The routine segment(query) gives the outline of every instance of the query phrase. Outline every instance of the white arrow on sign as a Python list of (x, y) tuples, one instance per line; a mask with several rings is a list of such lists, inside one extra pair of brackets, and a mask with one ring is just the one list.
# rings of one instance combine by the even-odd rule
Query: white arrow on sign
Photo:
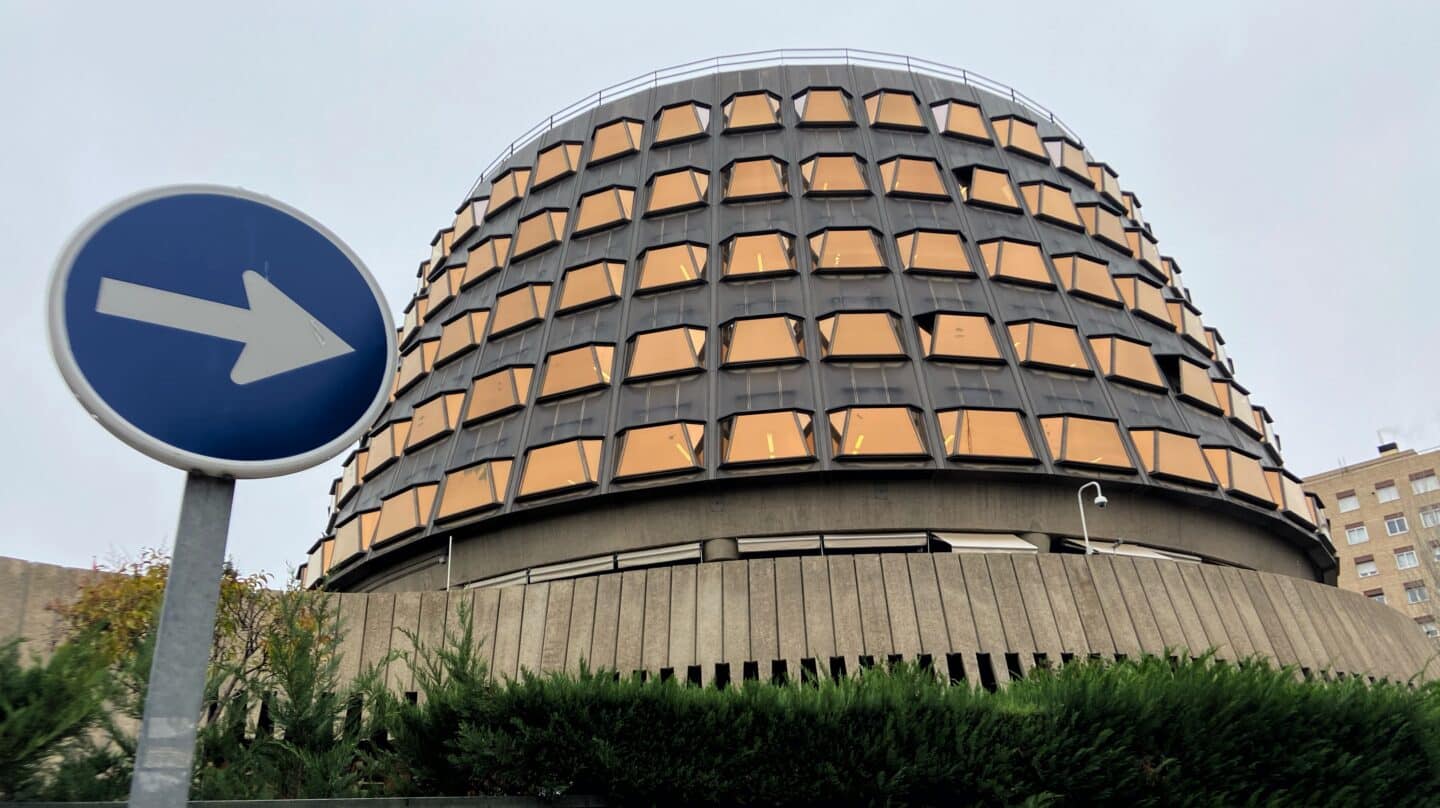
[(249, 307), (241, 308), (105, 277), (101, 279), (96, 309), (100, 313), (244, 343), (244, 347), (231, 371), (231, 380), (237, 384), (247, 384), (353, 352), (353, 348), (258, 273), (247, 269), (242, 277)]

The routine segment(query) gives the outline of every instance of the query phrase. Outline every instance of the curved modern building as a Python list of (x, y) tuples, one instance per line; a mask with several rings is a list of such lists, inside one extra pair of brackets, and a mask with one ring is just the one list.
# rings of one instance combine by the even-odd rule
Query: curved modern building
[[(1023, 95), (962, 72), (906, 61), (884, 66), (849, 62), (698, 70), (645, 79), (570, 107), (497, 160), (436, 236), (405, 314), (393, 400), (335, 480), (329, 527), (300, 573), (305, 585), (350, 592), (406, 592), (563, 582), (575, 592), (614, 571), (669, 570), (689, 581), (692, 619), (696, 570), (729, 560), (753, 605), (756, 563), (772, 576), (848, 557), (862, 596), (871, 560), (884, 592), (913, 585), (915, 554), (1041, 558), (1092, 549), (1145, 570), (1193, 567), (1276, 573), (1282, 581), (1334, 582), (1335, 558), (1317, 502), (1283, 466), (1279, 443), (1193, 296), (1112, 162)], [(1090, 480), (1102, 485), (1108, 508), (1077, 492)]]

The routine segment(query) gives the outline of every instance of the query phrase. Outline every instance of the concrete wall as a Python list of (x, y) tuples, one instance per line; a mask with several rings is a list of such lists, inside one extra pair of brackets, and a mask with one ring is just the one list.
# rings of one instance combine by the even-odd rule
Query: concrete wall
[(22, 654), (47, 655), (61, 637), (59, 621), (50, 606), (71, 600), (81, 588), (101, 573), (90, 570), (29, 562), (7, 557), (0, 557), (0, 644), (19, 636), (23, 638)]

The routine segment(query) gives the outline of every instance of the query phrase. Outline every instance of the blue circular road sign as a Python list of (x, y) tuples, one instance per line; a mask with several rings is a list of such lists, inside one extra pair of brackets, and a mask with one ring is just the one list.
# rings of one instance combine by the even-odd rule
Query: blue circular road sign
[(331, 232), (306, 215), (279, 202), (240, 189), (212, 186), (176, 186), (148, 191), (117, 202), (88, 221), (66, 246), (52, 276), (49, 306), (50, 344), (64, 378), (85, 407), (116, 436), (152, 457), (184, 469), (217, 476), (260, 477), (290, 473), (330, 459), (359, 438), (387, 402), (396, 362), (394, 324), (380, 289), (357, 256)]

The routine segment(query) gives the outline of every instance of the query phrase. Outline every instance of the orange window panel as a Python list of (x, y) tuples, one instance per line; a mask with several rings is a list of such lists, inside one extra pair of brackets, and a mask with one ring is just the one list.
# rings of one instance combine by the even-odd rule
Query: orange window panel
[(804, 353), (801, 321), (784, 315), (736, 320), (726, 326), (721, 349), (721, 363), (728, 366), (763, 364), (804, 360)]
[(481, 462), (464, 468), (448, 472), (444, 477), (439, 507), (436, 517), (437, 521), (448, 519), (492, 508), (503, 504), (513, 464), (508, 458)]
[(465, 312), (444, 323), (436, 356), (436, 364), (442, 364), (461, 355), (470, 349), (478, 345), (484, 334), (489, 318), (490, 311), (482, 309)]
[(796, 410), (736, 414), (724, 422), (722, 441), (722, 464), (739, 465), (810, 460), (816, 456), (811, 414)]
[(465, 270), (464, 266), (458, 266), (440, 273), (431, 283), (427, 295), (427, 302), (426, 313), (427, 319), (456, 296)]
[(1311, 508), (1310, 502), (1302, 487), (1301, 483), (1286, 473), (1278, 473), (1285, 512), (1312, 526), (1316, 525), (1315, 516)]
[(901, 342), (897, 319), (893, 314), (882, 312), (843, 312), (820, 318), (817, 323), (821, 341), (821, 356), (828, 359), (902, 359), (907, 356)]
[(859, 158), (851, 153), (841, 155), (817, 155), (806, 160), (799, 164), (804, 192), (809, 195), (835, 195), (868, 194), (869, 192)]
[(423, 297), (417, 297), (412, 299), (405, 311), (405, 318), (399, 330), (400, 334), (397, 341), (402, 344), (406, 342), (413, 333), (417, 331), (423, 322), (428, 304), (428, 299)]
[(1062, 415), (1039, 418), (1049, 451), (1057, 463), (1117, 469), (1133, 470), (1133, 465), (1128, 456), (1117, 424), (1111, 421), (1078, 416)]
[(992, 119), (999, 144), (1008, 150), (1039, 160), (1048, 162), (1049, 156), (1042, 142), (1036, 124), (1011, 116), (1000, 116)]
[(652, 215), (676, 212), (705, 205), (709, 182), (708, 172), (690, 168), (654, 174), (650, 180), (649, 197), (647, 202), (646, 215)]
[(1167, 307), (1170, 321), (1179, 332), (1207, 354), (1213, 352), (1205, 333), (1205, 327), (1197, 311), (1187, 303), (1167, 301)]
[(527, 403), (533, 371), (532, 367), (513, 367), (501, 369), (476, 378), (472, 381), (468, 405), (465, 412), (465, 420), (467, 424), (481, 421), (522, 408)]
[(1103, 163), (1091, 163), (1088, 167), (1088, 174), (1093, 187), (1117, 205), (1125, 205), (1124, 194), (1119, 185), (1118, 175), (1107, 165)]
[(576, 173), (578, 167), (582, 146), (580, 142), (562, 142), (549, 147), (538, 153), (531, 183), (532, 190)]
[(340, 488), (338, 494), (338, 501), (342, 502), (346, 500), (353, 491), (358, 487), (360, 480), (364, 475), (369, 451), (362, 449), (352, 454), (343, 465)]
[(918, 230), (899, 235), (896, 240), (897, 248), (903, 268), (909, 272), (969, 275), (974, 274), (964, 249), (960, 234), (946, 231)]
[(1084, 355), (1076, 329), (1072, 327), (1037, 321), (1009, 324), (1008, 332), (1017, 355), (1023, 364), (1071, 372), (1090, 373), (1091, 369)]
[(539, 397), (541, 399), (574, 394), (603, 387), (609, 384), (613, 366), (614, 345), (584, 345), (551, 354), (547, 357)]
[(1275, 505), (1264, 471), (1258, 459), (1231, 449), (1222, 447), (1204, 447), (1204, 454), (1211, 470), (1221, 486), (1228, 492), (1259, 503)]
[(1090, 337), (1090, 345), (1097, 358), (1102, 374), (1118, 381), (1136, 384), (1148, 388), (1165, 389), (1165, 384), (1157, 363), (1147, 344), (1118, 337)]
[(643, 125), (639, 120), (620, 119), (597, 127), (592, 136), (592, 144), (589, 162), (595, 164), (637, 152), (641, 144)]
[(1125, 304), (1117, 290), (1106, 263), (1089, 257), (1077, 254), (1051, 256), (1063, 287), (1072, 294), (1099, 302), (1117, 306)]
[(336, 526), (335, 530), (333, 550), (331, 561), (332, 565), (339, 565), (352, 557), (368, 550), (373, 541), (381, 510), (377, 509), (356, 514), (346, 521)]
[(438, 266), (448, 254), (453, 240), (453, 230), (449, 229), (445, 229), (437, 232), (431, 242), (432, 250), (430, 261), (432, 264)]
[(412, 386), (433, 369), (439, 346), (440, 339), (436, 338), (419, 342), (401, 357), (396, 380), (396, 394), (400, 393)]
[(1158, 244), (1147, 232), (1137, 229), (1129, 229), (1125, 231), (1128, 249), (1141, 263), (1154, 270), (1169, 275), (1164, 269), (1164, 263), (1158, 251)]
[(663, 109), (658, 113), (654, 145), (659, 146), (689, 140), (706, 135), (709, 123), (710, 109), (706, 106), (692, 102), (670, 106)]
[(616, 473), (617, 480), (696, 471), (703, 468), (703, 441), (704, 425), (700, 423), (678, 422), (628, 429), (620, 434), (619, 457)]
[(577, 439), (527, 450), (518, 496), (525, 497), (556, 493), (591, 486), (597, 484), (602, 451), (602, 441), (598, 439)]
[(849, 97), (843, 90), (830, 88), (810, 89), (795, 98), (795, 105), (800, 124), (817, 126), (834, 125), (850, 125), (855, 123)]
[(929, 159), (898, 157), (878, 163), (885, 194), (892, 196), (931, 199), (950, 199), (949, 195), (945, 188), (940, 175), (938, 164)]
[(1116, 284), (1127, 307), (1137, 314), (1155, 323), (1173, 330), (1174, 326), (1169, 317), (1169, 312), (1160, 287), (1137, 276), (1126, 276), (1116, 279)]
[(371, 436), (368, 446), (368, 460), (365, 473), (367, 479), (399, 458), (408, 438), (411, 422), (407, 420), (393, 422)]
[(809, 237), (809, 243), (812, 254), (813, 272), (876, 271), (882, 271), (887, 269), (881, 254), (877, 234), (869, 228), (827, 229)]
[(487, 219), (518, 201), (524, 196), (528, 189), (531, 172), (530, 168), (519, 168), (509, 170), (492, 181), (490, 200), (486, 214)]
[(467, 288), (497, 272), (506, 265), (512, 240), (509, 236), (489, 237), (471, 249), (467, 257), (466, 267), (461, 286)]
[(1040, 220), (1079, 230), (1084, 228), (1068, 189), (1043, 182), (1024, 183), (1020, 187), (1021, 194), (1034, 217)]
[(956, 409), (936, 412), (947, 456), (954, 458), (1012, 461), (1032, 461), (1036, 459), (1023, 424), (1021, 413), (1009, 410)]
[(408, 451), (424, 445), (451, 433), (460, 421), (461, 411), (465, 395), (462, 391), (439, 395), (416, 406), (412, 414), (411, 426), (405, 448)]
[(491, 338), (541, 322), (544, 317), (551, 290), (550, 284), (529, 284), (499, 295), (497, 299), (491, 324)]
[(383, 499), (374, 542), (377, 545), (399, 538), (417, 531), (428, 522), (438, 485), (428, 484), (410, 488)]
[(474, 232), (483, 218), (488, 205), (488, 197), (479, 197), (468, 201), (460, 208), (452, 225), (453, 236), (454, 242), (458, 243), (466, 238)]
[(1063, 172), (1072, 176), (1093, 187), (1087, 162), (1083, 148), (1067, 140), (1061, 139), (1050, 139), (1043, 141), (1052, 163)]
[(724, 187), (723, 196), (726, 201), (742, 201), (767, 199), (788, 194), (788, 186), (785, 175), (783, 163), (775, 158), (765, 157), (739, 160), (729, 164), (724, 173)]
[(639, 276), (636, 292), (652, 291), (691, 284), (703, 279), (708, 249), (703, 245), (691, 243), (683, 243), (645, 250), (641, 258)]
[(623, 288), (625, 264), (614, 261), (598, 261), (567, 270), (564, 276), (561, 293), (556, 308), (556, 314), (571, 312), (590, 306), (618, 299)]
[(1222, 411), (1222, 405), (1209, 375), (1204, 366), (1179, 356), (1178, 361), (1179, 388), (1176, 392), (1179, 397), (1214, 411)]
[(775, 128), (780, 126), (780, 99), (767, 92), (752, 92), (734, 95), (723, 105), (722, 110), (725, 131), (730, 132)]
[(568, 212), (560, 209), (547, 209), (535, 213), (520, 221), (516, 232), (513, 257), (517, 259), (538, 253), (559, 244), (563, 236)]
[(928, 358), (967, 361), (1003, 361), (990, 326), (989, 318), (984, 315), (942, 313), (935, 315), (933, 323), (928, 329), (925, 325), (917, 326), (923, 352)]
[(333, 538), (320, 543), (310, 555), (306, 567), (307, 586), (311, 585), (321, 576), (328, 572), (329, 562), (333, 555)]
[(859, 458), (924, 457), (929, 455), (924, 446), (920, 423), (916, 412), (906, 407), (852, 407), (829, 413), (829, 421), (833, 455), (838, 459)]
[(939, 131), (943, 134), (989, 144), (992, 140), (979, 107), (970, 103), (953, 100), (949, 100), (932, 106), (932, 112), (935, 117)]
[(639, 334), (633, 339), (626, 381), (634, 381), (694, 372), (702, 370), (706, 332), (703, 328), (681, 327)]
[(1248, 432), (1257, 433), (1255, 426), (1255, 413), (1249, 400), (1248, 396), (1230, 382), (1213, 382), (1213, 386), (1224, 414)]
[(723, 252), (723, 277), (767, 276), (795, 272), (795, 260), (793, 240), (789, 235), (777, 232), (737, 235), (726, 242)]
[(972, 166), (960, 170), (957, 174), (962, 199), (967, 203), (1010, 212), (1019, 212), (1021, 209), (1011, 186), (1008, 173), (1003, 170), (976, 166)]
[(1006, 239), (998, 239), (979, 243), (979, 248), (984, 265), (989, 276), (996, 279), (1049, 287), (1053, 287), (1054, 283), (1045, 265), (1043, 256), (1038, 245)]
[(1131, 429), (1130, 434), (1145, 471), (1156, 476), (1212, 487), (1216, 484), (1197, 439), (1193, 437), (1158, 429)]
[(1076, 206), (1086, 232), (1098, 240), (1127, 255), (1132, 255), (1122, 219), (1115, 213), (1097, 204), (1082, 204)]
[(868, 117), (872, 126), (918, 130), (924, 130), (925, 126), (916, 97), (909, 92), (894, 90), (881, 90), (865, 97), (865, 105)]
[(587, 193), (580, 198), (577, 208), (577, 213), (573, 235), (577, 236), (586, 235), (626, 223), (632, 219), (635, 193), (634, 189), (622, 187), (610, 187)]

